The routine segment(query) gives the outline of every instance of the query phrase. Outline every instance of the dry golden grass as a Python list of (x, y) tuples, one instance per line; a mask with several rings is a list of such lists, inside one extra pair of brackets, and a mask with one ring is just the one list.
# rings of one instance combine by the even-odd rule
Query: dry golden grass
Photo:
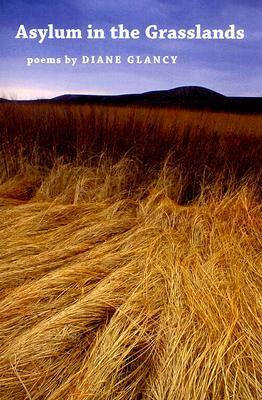
[[(45, 121), (45, 130), (66, 129), (65, 123), (59, 122), (58, 114), (66, 120), (75, 117), (71, 133), (73, 141), (84, 126), (86, 107), (48, 109), (51, 117), (47, 119), (47, 108), (5, 110), (2, 146), (0, 185), (0, 400), (52, 400), (258, 400), (262, 398), (260, 345), (261, 319), (262, 212), (260, 187), (261, 169), (260, 138), (258, 132), (258, 117), (215, 114), (206, 114), (160, 110), (156, 120), (152, 110), (96, 109), (92, 127), (102, 134), (97, 143), (97, 157), (93, 148), (83, 150), (84, 136), (81, 145), (59, 148), (63, 158), (58, 158), (59, 137), (52, 145), (39, 134)], [(123, 156), (133, 139), (133, 154)], [(121, 134), (120, 139), (110, 137), (113, 128)], [(166, 135), (169, 139), (159, 153), (158, 147)], [(25, 132), (24, 137), (14, 131), (15, 124)], [(156, 134), (150, 144), (150, 135), (155, 123)], [(192, 136), (201, 123), (197, 142)], [(145, 148), (134, 140), (146, 138)], [(26, 141), (34, 148), (34, 152), (27, 151)], [(177, 157), (181, 149), (185, 152), (186, 158)], [(35, 126), (25, 123), (26, 118), (35, 122)], [(228, 148), (228, 143), (236, 143), (236, 149)], [(172, 121), (177, 121), (176, 130), (172, 131)], [(174, 153), (167, 157), (170, 147)], [(224, 147), (224, 154), (216, 153)]]

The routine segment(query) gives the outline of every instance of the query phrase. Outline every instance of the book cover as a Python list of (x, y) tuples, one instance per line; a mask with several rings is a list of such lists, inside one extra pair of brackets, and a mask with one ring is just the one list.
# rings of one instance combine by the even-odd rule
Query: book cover
[(0, 309), (0, 400), (257, 400), (262, 398), (260, 353), (261, 293), (262, 164), (261, 29), (262, 3), (258, 0), (186, 1), (156, 0), (95, 0), (1, 0), (0, 5)]

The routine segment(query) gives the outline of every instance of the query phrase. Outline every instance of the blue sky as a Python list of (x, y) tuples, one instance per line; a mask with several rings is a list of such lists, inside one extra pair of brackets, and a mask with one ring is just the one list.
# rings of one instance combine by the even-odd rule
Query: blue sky
[[(151, 90), (169, 89), (177, 86), (192, 85), (204, 86), (228, 95), (245, 96), (261, 96), (262, 81), (261, 77), (262, 57), (261, 40), (262, 0), (226, 0), (216, 1), (204, 0), (178, 1), (162, 0), (121, 0), (117, 1), (89, 0), (0, 0), (1, 46), (0, 71), (0, 96), (23, 98), (49, 97), (66, 93), (92, 93), (103, 94), (136, 93)], [(239, 28), (245, 29), (246, 36), (244, 40), (227, 41), (155, 40), (142, 39), (126, 41), (113, 41), (109, 39), (98, 41), (78, 40), (47, 40), (42, 45), (32, 40), (16, 40), (15, 35), (20, 24), (24, 24), (27, 28), (45, 28), (51, 23), (58, 28), (80, 28), (84, 33), (88, 24), (103, 28), (107, 31), (110, 26), (122, 23), (129, 28), (138, 28), (143, 32), (146, 25), (155, 24), (162, 28), (190, 28), (199, 23), (205, 28), (219, 28), (226, 29), (230, 24), (234, 24)], [(118, 65), (78, 65), (74, 67), (62, 65), (40, 65), (26, 66), (26, 57), (62, 57), (66, 54), (70, 56), (120, 54), (124, 57), (128, 55), (178, 55), (177, 65), (129, 65), (125, 63)]]

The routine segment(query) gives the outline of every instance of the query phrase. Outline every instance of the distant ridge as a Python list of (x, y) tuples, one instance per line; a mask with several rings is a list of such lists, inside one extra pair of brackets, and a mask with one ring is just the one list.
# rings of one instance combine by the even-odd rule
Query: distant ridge
[(206, 87), (192, 86), (182, 86), (184, 87), (179, 87), (168, 90), (162, 91), (157, 91), (147, 92), (143, 94), (160, 94), (164, 93), (167, 95), (172, 96), (191, 97), (189, 98), (196, 97), (208, 97), (206, 96), (213, 97), (217, 97), (215, 98), (221, 97), (225, 98), (226, 96), (223, 95), (210, 89), (204, 88)]
[[(32, 103), (31, 102), (74, 104), (89, 104), (112, 105), (124, 106), (127, 105), (140, 105), (154, 107), (169, 107), (173, 108), (200, 109), (206, 109), (216, 111), (243, 113), (262, 113), (262, 97), (228, 97), (207, 88), (196, 86), (185, 86), (168, 90), (152, 91), (139, 94), (109, 95), (94, 95), (72, 94), (66, 94), (47, 100), (24, 101), (22, 100), (14, 102)], [(0, 101), (4, 101), (2, 98)]]

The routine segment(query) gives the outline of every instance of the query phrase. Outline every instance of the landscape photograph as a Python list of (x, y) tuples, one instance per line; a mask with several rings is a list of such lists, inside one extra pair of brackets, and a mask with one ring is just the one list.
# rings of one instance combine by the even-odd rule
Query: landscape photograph
[[(181, 1), (161, 0), (107, 1), (61, 0), (53, 1), (5, 0), (0, 3), (1, 36), (0, 77), (0, 400), (260, 400), (262, 396), (261, 318), (262, 284), (262, 135), (261, 26), (262, 6), (259, 1), (223, 1), (215, 5), (206, 0), (193, 1), (191, 5)], [(112, 63), (82, 63), (83, 58), (111, 57)], [(69, 31), (68, 38), (53, 35), (51, 23)], [(162, 37), (154, 39), (145, 36), (150, 26), (157, 26)], [(159, 60), (155, 63), (127, 62), (129, 56), (134, 60)], [(115, 36), (123, 31), (126, 37), (107, 36), (111, 29)]]

